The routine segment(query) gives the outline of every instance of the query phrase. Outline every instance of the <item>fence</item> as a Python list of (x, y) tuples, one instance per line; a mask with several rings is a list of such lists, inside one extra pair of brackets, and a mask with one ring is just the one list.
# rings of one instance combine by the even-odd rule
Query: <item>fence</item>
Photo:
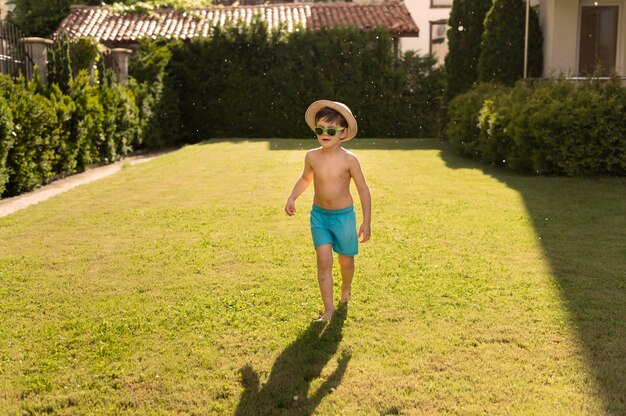
[(9, 75), (14, 78), (24, 75), (27, 79), (32, 79), (34, 68), (34, 62), (32, 58), (33, 53), (32, 48), (32, 44), (24, 42), (21, 34), (15, 26), (9, 23), (0, 21), (0, 73)]

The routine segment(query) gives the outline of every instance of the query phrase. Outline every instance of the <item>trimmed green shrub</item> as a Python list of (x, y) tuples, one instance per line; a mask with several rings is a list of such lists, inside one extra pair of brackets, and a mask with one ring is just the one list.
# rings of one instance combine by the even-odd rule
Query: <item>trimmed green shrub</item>
[(105, 147), (106, 138), (103, 125), (105, 115), (103, 107), (99, 99), (100, 98), (96, 87), (89, 85), (89, 76), (86, 70), (82, 70), (77, 77), (71, 80), (69, 86), (69, 94), (76, 106), (76, 109), (72, 117), (73, 118), (70, 143), (71, 152), (76, 152), (77, 169), (81, 172), (92, 163), (105, 162), (110, 162), (106, 156), (103, 158), (107, 151)]
[[(129, 68), (130, 80), (128, 85), (136, 99), (139, 110), (140, 125), (138, 142), (148, 148), (157, 148), (174, 145), (183, 142), (180, 127), (179, 96), (173, 89), (180, 86), (174, 75), (168, 74), (165, 70), (172, 57), (172, 50), (176, 50), (181, 45), (181, 41), (172, 41), (161, 39), (154, 40), (146, 38), (140, 41), (137, 49), (131, 58)], [(170, 76), (174, 78), (169, 81)]]
[(62, 37), (64, 38), (54, 43), (48, 50), (48, 81), (49, 85), (56, 84), (63, 92), (67, 92), (72, 75), (71, 58), (71, 44), (67, 37)]
[(83, 70), (87, 71), (93, 78), (102, 82), (104, 73), (104, 67), (103, 63), (105, 51), (95, 38), (88, 38), (70, 39), (63, 37), (52, 45), (48, 52), (48, 84), (58, 84), (64, 93), (68, 93), (70, 81), (77, 76)]
[(163, 76), (165, 69), (171, 58), (172, 54), (170, 45), (178, 43), (177, 41), (171, 41), (163, 39), (152, 40), (151, 38), (142, 38), (139, 41), (136, 49), (132, 55), (129, 64), (129, 75), (139, 83), (147, 83), (151, 84), (159, 81)]
[(42, 88), (34, 82), (26, 83), (23, 78), (15, 82), (6, 76), (0, 76), (0, 93), (9, 105), (14, 125), (15, 140), (13, 146), (8, 151), (6, 162), (8, 178), (4, 194), (10, 196), (31, 190), (51, 177), (54, 173), (53, 167), (56, 163), (57, 156), (53, 150), (58, 147), (59, 138), (56, 132), (56, 116), (51, 104), (45, 97), (36, 93), (37, 88)]
[(143, 138), (142, 133), (142, 125), (140, 117), (140, 111), (137, 102), (137, 97), (131, 89), (112, 81), (110, 86), (114, 91), (117, 97), (116, 112), (116, 136), (114, 140), (116, 144), (116, 157), (125, 156), (141, 146)]
[(76, 110), (76, 104), (69, 95), (64, 95), (58, 84), (52, 84), (49, 90), (49, 98), (57, 118), (57, 129), (56, 133), (59, 138), (58, 145), (55, 151), (57, 155), (55, 167), (55, 172), (62, 175), (72, 174), (78, 171), (78, 161), (79, 146), (76, 145), (75, 128), (77, 121), (75, 116)]
[(102, 58), (104, 51), (104, 46), (100, 45), (98, 41), (94, 38), (81, 37), (75, 40), (71, 41), (70, 50), (71, 57), (70, 64), (72, 70), (72, 74), (75, 78), (81, 70), (86, 70), (90, 74), (93, 72), (94, 68)]
[(453, 100), (449, 109), (448, 139), (459, 152), (493, 164), (504, 165), (512, 169), (542, 174), (575, 176), (586, 175), (626, 175), (626, 99), (626, 88), (622, 86), (619, 78), (606, 83), (574, 84), (564, 80), (541, 81), (534, 84), (519, 83), (514, 87), (502, 87), (489, 84), (482, 84)]
[(533, 157), (533, 168), (539, 172), (572, 176), (594, 174), (626, 175), (626, 121), (626, 88), (622, 86), (619, 78), (607, 83), (590, 83), (578, 85), (561, 80), (548, 85), (538, 85), (528, 106), (534, 109), (528, 117), (528, 133), (539, 145)]
[(461, 154), (477, 158), (481, 157), (481, 152), (479, 146), (480, 129), (478, 124), (481, 111), (486, 100), (495, 97), (504, 87), (494, 84), (479, 84), (467, 92), (455, 98), (449, 103), (448, 110), (448, 123), (446, 127), (445, 134), (454, 148)]
[[(495, 82), (512, 85), (518, 80), (523, 78), (525, 34), (525, 3), (519, 0), (494, 0), (493, 4), (485, 18), (485, 27), (482, 39), (480, 58), (478, 64), (479, 75), (478, 79), (482, 82)], [(529, 18), (528, 77), (540, 77), (543, 69), (543, 55), (542, 51), (543, 37), (537, 13), (531, 8)]]
[[(95, 84), (90, 86), (90, 76), (85, 68), (74, 76), (66, 59), (57, 60), (61, 69), (67, 64), (67, 71), (59, 70), (55, 76), (67, 85), (63, 86), (56, 82), (46, 88), (36, 75), (33, 81), (27, 83), (22, 79), (15, 81), (7, 76), (0, 76), (0, 196), (11, 196), (30, 190), (57, 177), (78, 172), (95, 163), (110, 163), (129, 153), (141, 145), (143, 128), (146, 122), (142, 120), (134, 90), (125, 84), (118, 84), (112, 71), (106, 70), (101, 64), (93, 76)], [(100, 53), (91, 40), (83, 44), (85, 62), (92, 62), (95, 53)], [(69, 42), (58, 48), (58, 57), (69, 51)], [(137, 85), (134, 80), (129, 85)]]
[(9, 178), (6, 165), (9, 150), (13, 147), (15, 140), (15, 133), (13, 130), (13, 120), (9, 105), (4, 97), (0, 97), (0, 196), (4, 192), (6, 184)]
[(141, 127), (139, 119), (139, 110), (135, 103), (135, 96), (130, 90), (118, 84), (115, 80), (115, 75), (111, 70), (107, 70), (102, 83), (98, 87), (98, 93), (103, 112), (102, 117), (102, 128), (104, 136), (104, 140), (99, 149), (99, 161), (107, 163), (119, 159), (141, 144)]

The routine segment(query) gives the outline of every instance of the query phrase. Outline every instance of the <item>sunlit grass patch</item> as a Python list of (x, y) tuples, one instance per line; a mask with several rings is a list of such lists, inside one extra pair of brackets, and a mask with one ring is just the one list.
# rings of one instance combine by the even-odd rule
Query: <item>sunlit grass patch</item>
[[(255, 414), (343, 414), (594, 414), (623, 412), (625, 342), (623, 281), (625, 236), (614, 231), (626, 229), (624, 181), (618, 178), (578, 179), (527, 177), (482, 167), (451, 155), (437, 140), (356, 140), (349, 145), (359, 157), (373, 194), (373, 239), (361, 247), (350, 307), (327, 329), (311, 323), (321, 308), (308, 221), (312, 189), (297, 201), (298, 214), (291, 219), (283, 213), (284, 202), (303, 167), (304, 150), (315, 143), (304, 140), (215, 141), (189, 146), (0, 219), (0, 408), (8, 413), (99, 414)], [(591, 322), (603, 338), (602, 346), (592, 342)]]

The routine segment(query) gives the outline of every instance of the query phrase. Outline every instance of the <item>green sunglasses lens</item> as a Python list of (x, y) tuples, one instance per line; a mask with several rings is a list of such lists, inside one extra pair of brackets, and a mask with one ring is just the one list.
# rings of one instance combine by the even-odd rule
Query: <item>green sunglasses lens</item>
[(325, 131), (329, 136), (333, 136), (336, 134), (337, 130), (338, 129), (332, 128), (325, 128), (317, 127), (315, 129), (315, 133), (318, 135), (322, 135)]

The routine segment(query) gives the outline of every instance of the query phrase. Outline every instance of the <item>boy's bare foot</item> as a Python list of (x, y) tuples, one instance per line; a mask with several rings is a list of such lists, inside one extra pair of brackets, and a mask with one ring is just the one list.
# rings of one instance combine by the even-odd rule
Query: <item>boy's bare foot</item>
[(341, 300), (341, 302), (347, 303), (348, 302), (351, 300), (351, 292), (347, 291), (349, 292), (342, 293)]
[(326, 322), (331, 319), (335, 312), (335, 309), (334, 309), (330, 311), (325, 311), (323, 315), (319, 318), (316, 320), (319, 322)]

